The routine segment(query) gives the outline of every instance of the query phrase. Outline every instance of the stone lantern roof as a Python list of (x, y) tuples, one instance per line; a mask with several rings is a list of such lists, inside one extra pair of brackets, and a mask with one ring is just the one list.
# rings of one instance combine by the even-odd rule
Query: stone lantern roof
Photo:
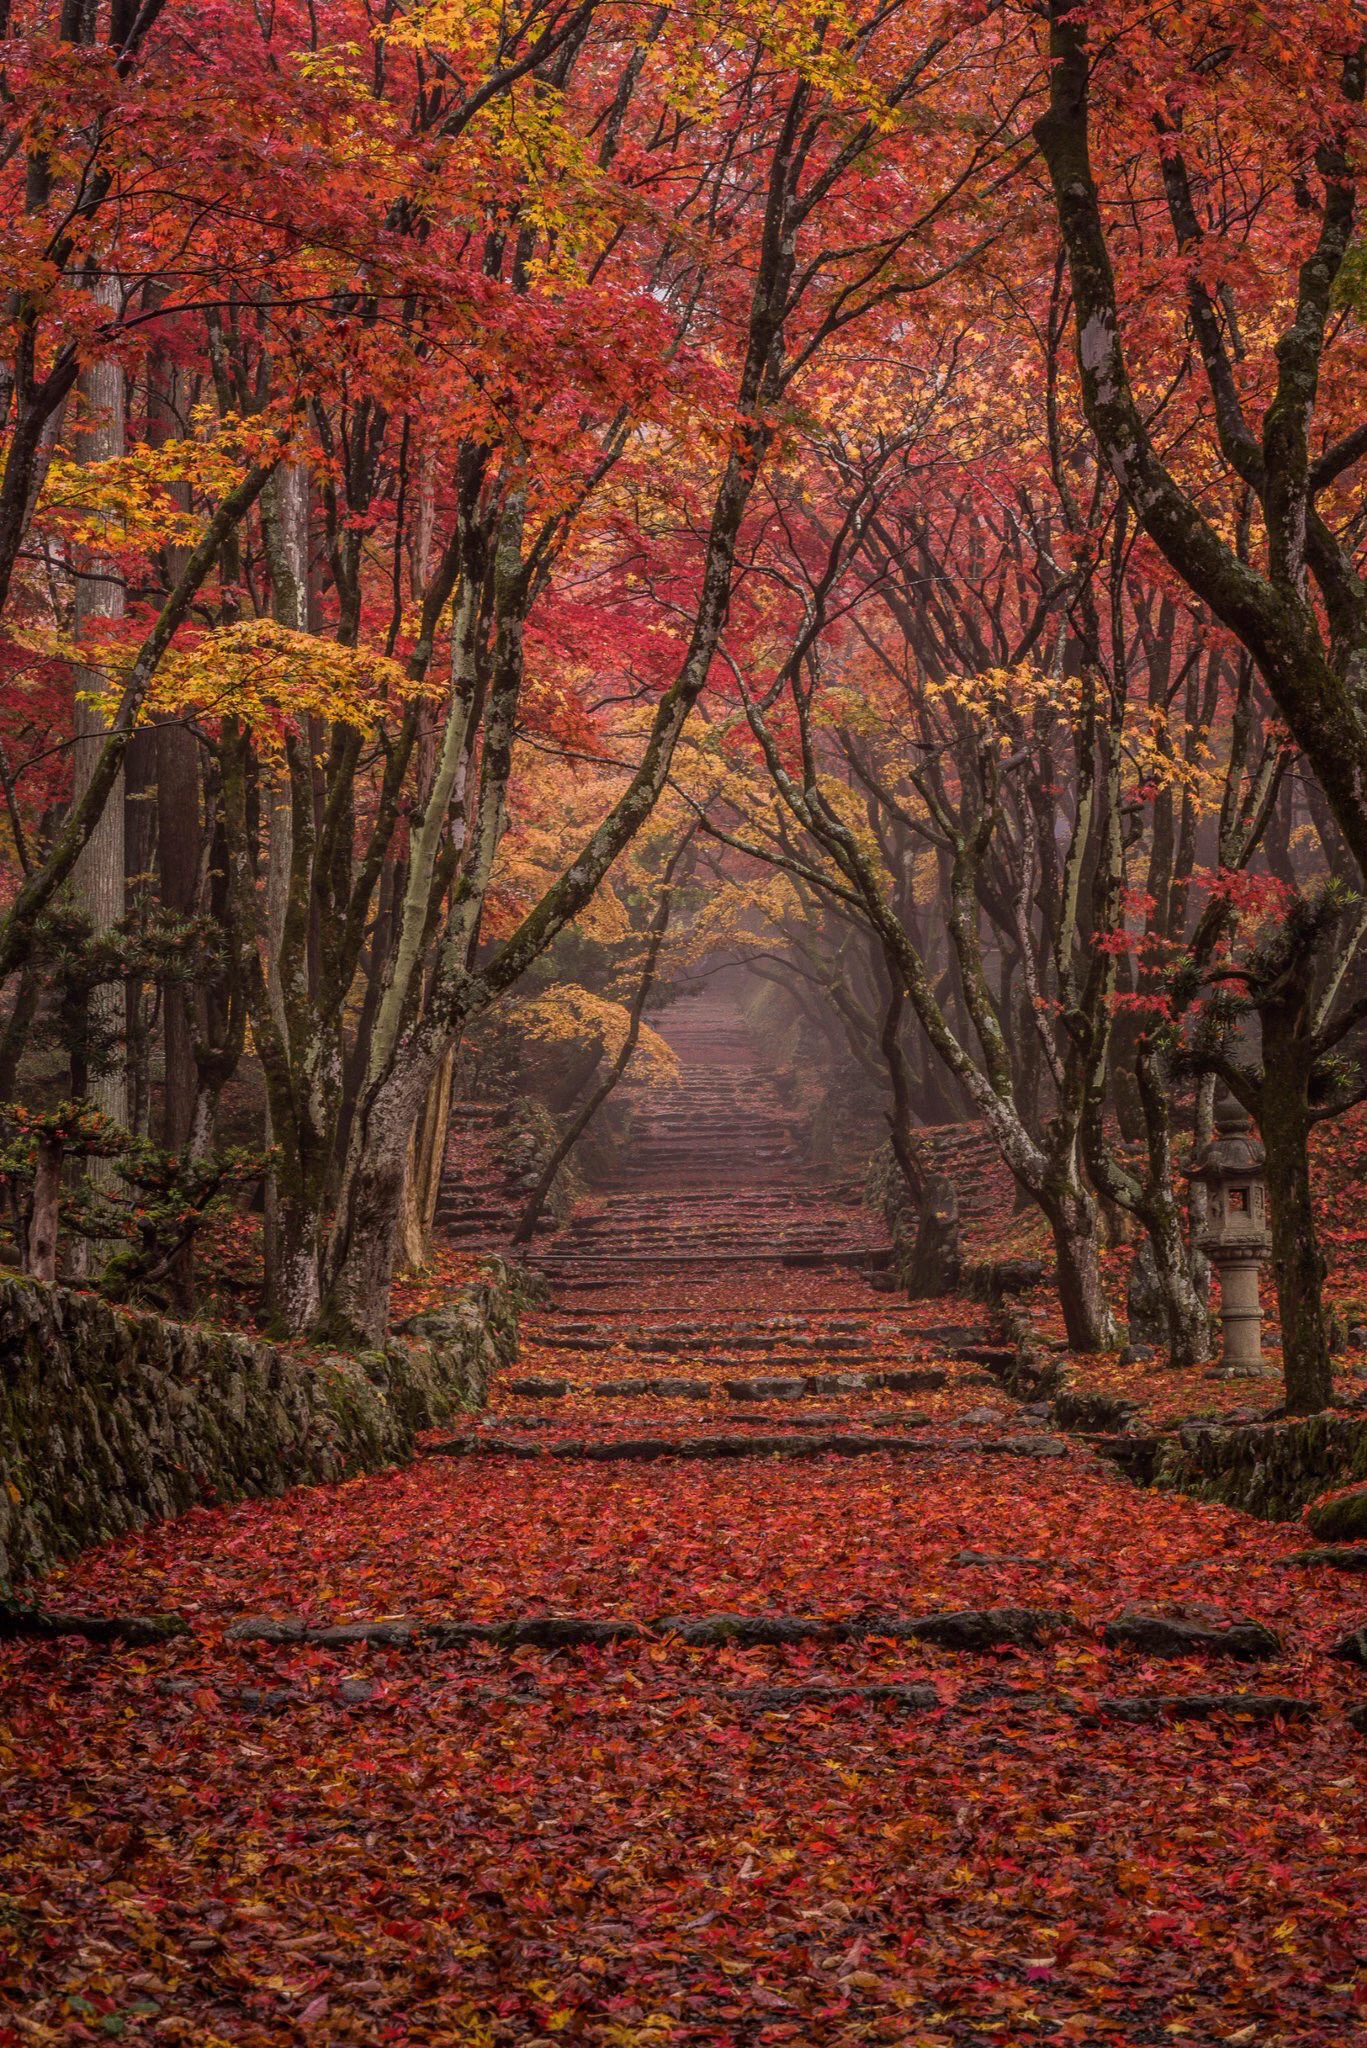
[(1254, 1132), (1253, 1120), (1240, 1103), (1227, 1090), (1222, 1090), (1215, 1107), (1216, 1134), (1198, 1156), (1187, 1177), (1211, 1187), (1223, 1186), (1233, 1177), (1256, 1176), (1262, 1172), (1265, 1162), (1265, 1148)]

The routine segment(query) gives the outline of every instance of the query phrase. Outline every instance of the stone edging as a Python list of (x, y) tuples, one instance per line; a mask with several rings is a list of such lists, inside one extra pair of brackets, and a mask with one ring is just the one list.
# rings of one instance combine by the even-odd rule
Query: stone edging
[(8, 1275), (0, 1280), (0, 1590), (92, 1544), (204, 1503), (279, 1493), (290, 1485), (331, 1481), (408, 1461), (415, 1453), (417, 1433), (481, 1406), (493, 1370), (516, 1359), (516, 1280), (496, 1264), (488, 1277), (461, 1290), (441, 1311), (415, 1318), (382, 1351), (304, 1358), (231, 1332), (113, 1309), (99, 1298)]

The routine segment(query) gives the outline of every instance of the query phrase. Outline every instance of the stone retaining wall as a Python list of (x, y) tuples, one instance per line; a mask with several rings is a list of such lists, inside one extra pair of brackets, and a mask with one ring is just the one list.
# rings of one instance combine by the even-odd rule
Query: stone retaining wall
[(1152, 1473), (1153, 1483), (1276, 1521), (1294, 1520), (1315, 1495), (1367, 1476), (1367, 1415), (1347, 1413), (1324, 1413), (1299, 1419), (1240, 1427), (1188, 1426), (1158, 1443)]
[(97, 1298), (10, 1276), (0, 1279), (0, 1591), (93, 1543), (200, 1503), (278, 1493), (290, 1485), (327, 1481), (405, 1461), (412, 1456), (416, 1433), (481, 1405), (494, 1366), (516, 1357), (515, 1288), (497, 1267), (491, 1279), (464, 1288), (442, 1311), (416, 1318), (381, 1352), (303, 1358), (233, 1333), (117, 1310)]

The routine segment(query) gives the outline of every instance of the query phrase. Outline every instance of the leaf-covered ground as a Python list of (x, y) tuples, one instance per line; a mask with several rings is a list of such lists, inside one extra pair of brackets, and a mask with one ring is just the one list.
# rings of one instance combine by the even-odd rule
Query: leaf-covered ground
[[(1364, 2020), (1365, 1745), (1343, 1716), (1367, 1685), (1323, 1652), (1367, 1607), (1362, 1580), (1282, 1565), (1299, 1535), (1179, 1500), (1140, 1493), (1081, 1447), (1044, 1461), (958, 1450), (921, 1457), (590, 1465), (510, 1458), (427, 1458), (407, 1471), (189, 1515), (79, 1561), (42, 1588), (51, 1607), (181, 1613), (193, 1636), (152, 1650), (97, 1648), (74, 1639), (4, 1651), (6, 2041), (833, 2044), (1064, 2041), (1314, 2044), (1351, 2040)], [(336, 1622), (395, 1615), (491, 1621), (544, 1612), (635, 1618), (725, 1612), (854, 1617), (1007, 1606), (1054, 1607), (1073, 1624), (1045, 1649), (972, 1654), (889, 1640), (744, 1649), (652, 1639), (587, 1649), (279, 1647), (224, 1638), (244, 1614)], [(1285, 1652), (1261, 1666), (1105, 1649), (1100, 1626), (1133, 1599), (1269, 1622)], [(1313, 1721), (1117, 1723), (1096, 1710), (1102, 1699), (1244, 1690), (1312, 1701)], [(888, 1320), (857, 1283), (750, 1279), (745, 1306), (819, 1317), (823, 1289), (841, 1314)], [(928, 1680), (941, 1704), (921, 1711), (847, 1695), (775, 1707), (746, 1696), (759, 1687)], [(578, 1416), (528, 1431), (529, 1403), (498, 1399), (498, 1433), (552, 1440), (583, 1432)], [(681, 1404), (645, 1404), (641, 1428), (674, 1429)]]
[[(1289, 1562), (1304, 1533), (1133, 1488), (1111, 1464), (1004, 1395), (967, 1349), (992, 1333), (983, 1309), (965, 1301), (908, 1306), (848, 1273), (762, 1263), (789, 1185), (801, 1229), (852, 1230), (845, 1210), (824, 1220), (784, 1159), (779, 1110), (762, 1104), (743, 1051), (635, 1140), (633, 1172), (655, 1152), (658, 1195), (592, 1212), (550, 1307), (529, 1319), (522, 1359), (451, 1456), (436, 1445), (412, 1469), (188, 1515), (82, 1558), (39, 1589), (54, 1610), (179, 1613), (192, 1632), (154, 1649), (97, 1647), (78, 1637), (1, 1646), (0, 2043), (413, 2044), (413, 2048), (719, 2048), (1181, 2043), (1320, 2048), (1367, 2037), (1367, 1743), (1346, 1717), (1367, 1695), (1367, 1674), (1325, 1652), (1367, 1616), (1367, 1578)], [(686, 1644), (675, 1625), (586, 1648), (424, 1638), (420, 1627), (557, 1615), (653, 1624), (678, 1616), (919, 1619), (967, 1610), (1048, 1610), (1029, 1647), (957, 1650), (874, 1630), (846, 1639)], [(1135, 1602), (1213, 1627), (1237, 1617), (1276, 1631), (1265, 1661), (1107, 1647), (1104, 1628)], [(684, 1456), (685, 1440), (799, 1436), (820, 1427), (840, 1441), (881, 1432), (895, 1449), (870, 1456)], [(256, 1616), (313, 1628), (404, 1616), (417, 1623), (407, 1642), (272, 1643), (231, 1633)], [(1250, 1396), (1191, 1375), (1154, 1375), (1148, 1410), (1229, 1406)], [(745, 1400), (726, 1384), (759, 1376), (824, 1383)], [(1142, 1393), (1144, 1379), (1101, 1360), (1086, 1383)], [(596, 1461), (645, 1437), (672, 1453), (649, 1463)], [(930, 1369), (944, 1383), (889, 1390), (869, 1376)], [(640, 1392), (662, 1375), (702, 1383), (700, 1399)], [(512, 1390), (525, 1379), (567, 1383), (557, 1398)], [(740, 1113), (750, 1114), (756, 1164), (746, 1180)], [(401, 1307), (440, 1296), (440, 1272)]]

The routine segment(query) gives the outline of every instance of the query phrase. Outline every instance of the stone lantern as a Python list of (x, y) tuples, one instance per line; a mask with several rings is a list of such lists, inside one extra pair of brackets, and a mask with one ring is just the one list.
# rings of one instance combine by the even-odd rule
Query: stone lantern
[(1252, 1118), (1229, 1092), (1222, 1089), (1215, 1108), (1216, 1134), (1196, 1161), (1188, 1178), (1207, 1189), (1207, 1216), (1197, 1243), (1218, 1271), (1221, 1290), (1224, 1367), (1231, 1372), (1256, 1375), (1262, 1365), (1259, 1269), (1270, 1253), (1264, 1147), (1254, 1134)]

